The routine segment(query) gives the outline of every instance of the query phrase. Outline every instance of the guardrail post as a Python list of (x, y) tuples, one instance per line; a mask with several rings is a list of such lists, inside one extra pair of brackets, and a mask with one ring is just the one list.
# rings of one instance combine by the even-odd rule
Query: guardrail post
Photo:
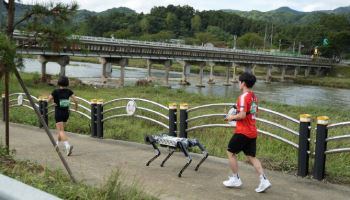
[(309, 171), (309, 154), (308, 152), (310, 148), (310, 139), (311, 119), (311, 115), (307, 114), (304, 114), (300, 115), (299, 137), (298, 166), (298, 170), (297, 175), (303, 177), (307, 176)]
[(5, 98), (5, 94), (2, 94), (2, 120), (5, 121), (6, 119), (6, 115), (5, 108), (6, 110), (5, 105), (6, 107)]
[(186, 103), (182, 103), (184, 104), (180, 104), (180, 133), (179, 137), (183, 138), (187, 138), (187, 132), (186, 130), (188, 126), (187, 118), (188, 120), (188, 114), (187, 110), (188, 108), (188, 104)]
[(103, 101), (104, 100), (100, 99), (97, 101), (96, 112), (96, 121), (97, 137), (99, 138), (103, 138), (103, 121), (102, 123), (103, 117)]
[(325, 166), (326, 156), (325, 152), (327, 148), (327, 144), (326, 140), (328, 133), (327, 125), (328, 125), (329, 118), (326, 116), (321, 116), (317, 118), (317, 124), (316, 141), (315, 158), (313, 174), (313, 178), (318, 180), (322, 180), (324, 178), (325, 174)]
[(176, 137), (177, 135), (177, 105), (176, 103), (173, 103), (169, 104), (169, 136), (173, 136)]
[(97, 133), (96, 118), (96, 113), (97, 101), (96, 99), (92, 99), (91, 102), (91, 137), (97, 137)]

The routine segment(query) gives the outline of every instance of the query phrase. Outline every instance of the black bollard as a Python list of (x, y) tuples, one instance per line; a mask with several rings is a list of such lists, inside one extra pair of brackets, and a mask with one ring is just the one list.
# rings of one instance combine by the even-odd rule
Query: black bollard
[(298, 170), (297, 175), (303, 177), (307, 176), (309, 171), (309, 154), (308, 152), (310, 147), (310, 143), (309, 141), (310, 137), (311, 121), (311, 115), (307, 114), (303, 114), (301, 115), (300, 116), (299, 137), (299, 142), (298, 161)]
[(96, 114), (96, 121), (97, 137), (99, 138), (103, 138), (103, 121), (102, 123), (103, 117), (103, 101), (104, 100), (100, 99), (97, 101)]
[(188, 115), (188, 111), (187, 113), (188, 105), (187, 103), (182, 103), (184, 104), (180, 104), (180, 133), (179, 137), (183, 138), (187, 138), (187, 130), (186, 132), (188, 125), (188, 121), (187, 123)]
[(326, 116), (321, 116), (317, 118), (317, 126), (316, 139), (315, 158), (313, 176), (314, 179), (320, 180), (324, 179), (325, 173), (325, 165), (326, 157), (325, 152), (327, 149), (327, 144), (326, 140), (328, 133), (327, 125), (328, 125), (329, 118)]
[(90, 102), (91, 106), (91, 137), (97, 137), (97, 133), (96, 118), (96, 113), (97, 101), (96, 99), (92, 99)]
[(177, 132), (176, 134), (177, 130), (177, 105), (176, 103), (173, 103), (169, 104), (169, 136), (172, 136), (177, 137)]

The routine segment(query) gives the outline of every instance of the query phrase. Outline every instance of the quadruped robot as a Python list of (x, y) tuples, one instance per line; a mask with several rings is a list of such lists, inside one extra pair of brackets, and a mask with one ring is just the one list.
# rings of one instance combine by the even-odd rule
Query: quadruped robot
[(187, 159), (187, 161), (178, 174), (178, 177), (181, 177), (185, 169), (189, 166), (192, 161), (192, 158), (188, 151), (188, 148), (196, 146), (198, 146), (201, 151), (202, 151), (203, 157), (197, 165), (194, 171), (198, 171), (199, 168), (202, 163), (207, 159), (208, 155), (208, 153), (202, 144), (201, 145), (197, 139), (193, 139), (183, 138), (171, 136), (164, 134), (159, 134), (161, 135), (156, 135), (146, 136), (144, 141), (148, 144), (152, 145), (153, 147), (156, 151), (156, 155), (149, 160), (145, 166), (149, 166), (152, 161), (159, 157), (161, 153), (157, 145), (158, 143), (160, 146), (167, 147), (170, 151), (169, 153), (162, 162), (160, 166), (163, 167), (165, 163), (173, 154), (176, 150), (178, 150), (182, 151)]

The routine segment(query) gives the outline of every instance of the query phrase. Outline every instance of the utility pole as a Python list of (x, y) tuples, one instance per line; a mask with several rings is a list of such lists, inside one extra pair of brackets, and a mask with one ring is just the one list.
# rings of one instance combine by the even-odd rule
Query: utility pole
[(270, 47), (272, 50), (273, 38), (273, 23), (272, 25), (271, 32), (271, 36)]
[(281, 50), (281, 39), (279, 39), (279, 53)]
[(295, 52), (295, 39), (293, 42), (293, 55)]
[(298, 53), (298, 55), (301, 55), (301, 42), (299, 42)]
[(267, 34), (267, 23), (265, 26), (264, 42), (263, 50), (265, 51), (266, 46)]
[(236, 47), (237, 35), (234, 35), (234, 44), (233, 49), (236, 49)]

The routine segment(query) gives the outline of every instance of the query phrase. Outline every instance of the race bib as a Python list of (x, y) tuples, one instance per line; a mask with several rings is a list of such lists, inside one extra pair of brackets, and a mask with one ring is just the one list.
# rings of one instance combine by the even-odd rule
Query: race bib
[(61, 99), (59, 103), (59, 106), (62, 108), (68, 108), (70, 106), (70, 102), (69, 99)]
[(257, 111), (257, 106), (256, 102), (252, 102), (251, 105), (250, 110), (250, 114), (255, 114)]

